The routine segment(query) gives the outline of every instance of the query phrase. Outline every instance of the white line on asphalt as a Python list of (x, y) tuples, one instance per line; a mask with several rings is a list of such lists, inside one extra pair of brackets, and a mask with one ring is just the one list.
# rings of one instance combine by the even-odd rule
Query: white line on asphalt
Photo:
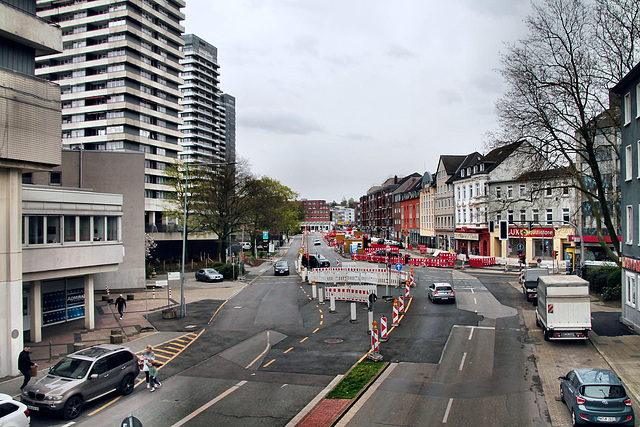
[(475, 329), (474, 327), (471, 327), (469, 335), (468, 340), (471, 340)]
[(450, 398), (443, 418), (442, 423), (447, 423), (448, 418), (452, 404), (453, 400), (453, 398)]
[(472, 294), (475, 293), (474, 290), (474, 288), (471, 288), (471, 292)]
[(248, 382), (243, 380), (221, 394), (206, 404), (194, 411), (186, 417), (181, 420), (173, 425), (172, 427), (177, 427), (181, 426), (185, 424), (210, 407), (225, 397), (236, 390), (243, 385)]
[(474, 304), (477, 304), (477, 300), (474, 296)]
[(467, 354), (468, 353), (464, 352), (463, 355), (459, 368), (459, 371), (462, 371)]

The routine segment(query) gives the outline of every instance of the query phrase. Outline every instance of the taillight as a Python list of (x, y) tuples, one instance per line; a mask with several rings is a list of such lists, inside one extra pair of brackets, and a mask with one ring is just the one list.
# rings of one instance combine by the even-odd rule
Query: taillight
[(454, 291), (452, 289), (450, 293), (452, 295), (454, 295)]
[(27, 418), (29, 418), (30, 417), (29, 410), (30, 409), (25, 409), (24, 413)]
[(632, 406), (631, 401), (631, 400), (632, 399), (628, 398), (624, 400), (625, 405), (628, 406)]
[(438, 295), (438, 291), (436, 291), (438, 290), (434, 291), (434, 295)]
[(586, 399), (579, 396), (576, 396), (576, 401), (578, 405), (581, 405), (586, 403)]

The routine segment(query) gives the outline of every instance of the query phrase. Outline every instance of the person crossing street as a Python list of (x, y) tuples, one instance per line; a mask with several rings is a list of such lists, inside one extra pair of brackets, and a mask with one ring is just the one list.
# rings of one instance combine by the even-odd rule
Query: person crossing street
[(125, 307), (126, 309), (126, 300), (124, 299), (122, 294), (120, 294), (118, 298), (115, 300), (115, 304), (117, 308), (121, 319), (123, 318), (123, 311)]

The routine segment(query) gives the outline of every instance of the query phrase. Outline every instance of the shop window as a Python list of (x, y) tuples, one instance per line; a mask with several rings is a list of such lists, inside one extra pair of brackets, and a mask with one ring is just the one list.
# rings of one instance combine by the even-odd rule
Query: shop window
[(52, 185), (61, 185), (61, 172), (59, 171), (53, 171), (49, 173), (49, 184)]

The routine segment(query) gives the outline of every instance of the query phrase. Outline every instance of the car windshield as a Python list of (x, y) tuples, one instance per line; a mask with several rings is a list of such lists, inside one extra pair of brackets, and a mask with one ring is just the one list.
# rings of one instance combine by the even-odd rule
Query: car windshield
[(213, 269), (204, 270), (207, 272), (205, 273), (212, 274), (219, 274), (217, 270)]
[(66, 378), (78, 379), (84, 377), (88, 371), (91, 365), (90, 361), (68, 357), (65, 357), (56, 364), (49, 372), (49, 374), (55, 375)]
[(276, 267), (287, 267), (288, 265), (286, 261), (280, 261), (276, 263)]
[(609, 399), (615, 399), (625, 397), (626, 394), (622, 386), (614, 385), (587, 385), (583, 387), (583, 395), (590, 398)]

